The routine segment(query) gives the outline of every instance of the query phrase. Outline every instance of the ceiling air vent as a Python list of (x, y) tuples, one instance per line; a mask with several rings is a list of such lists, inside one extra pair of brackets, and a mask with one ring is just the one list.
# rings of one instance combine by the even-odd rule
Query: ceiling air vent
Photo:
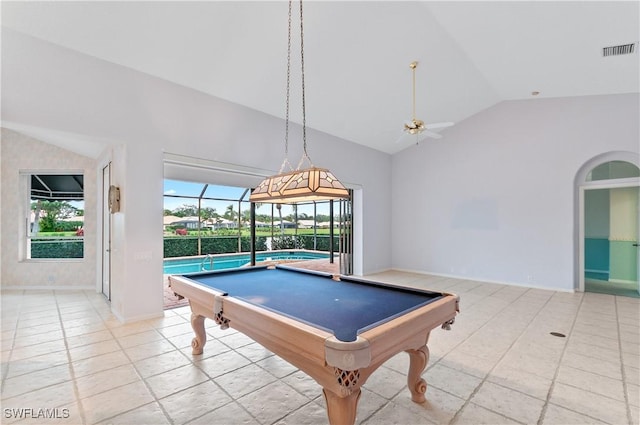
[(603, 57), (622, 55), (635, 53), (636, 43), (627, 44), (614, 46), (612, 46), (603, 48)]

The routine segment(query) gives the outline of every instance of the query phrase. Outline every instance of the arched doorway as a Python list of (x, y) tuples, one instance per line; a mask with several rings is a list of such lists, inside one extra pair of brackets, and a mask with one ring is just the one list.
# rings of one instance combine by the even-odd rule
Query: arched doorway
[(624, 152), (609, 152), (593, 158), (582, 166), (578, 172), (575, 179), (576, 197), (576, 240), (575, 289), (579, 291), (587, 291), (635, 296), (640, 294), (638, 263), (640, 263), (640, 248), (638, 244), (640, 233), (638, 221), (640, 182), (640, 159), (638, 153)]

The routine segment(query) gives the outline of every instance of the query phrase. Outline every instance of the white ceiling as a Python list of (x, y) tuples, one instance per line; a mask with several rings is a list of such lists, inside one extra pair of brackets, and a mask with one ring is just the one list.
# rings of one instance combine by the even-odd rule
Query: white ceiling
[[(637, 53), (603, 59), (602, 47), (636, 42), (640, 39), (639, 2), (541, 1), (482, 2), (310, 1), (304, 3), (305, 84), (308, 126), (384, 152), (395, 153), (414, 142), (396, 143), (405, 120), (411, 119), (411, 61), (418, 60), (416, 116), (428, 123), (454, 120), (460, 126), (464, 119), (503, 100), (532, 99), (532, 91), (540, 91), (539, 98), (639, 92), (639, 62)], [(287, 1), (114, 2), (1, 2), (2, 26), (274, 115), (284, 118), (287, 26)], [(299, 77), (298, 4), (294, 3), (294, 24), (291, 119), (301, 123)]]

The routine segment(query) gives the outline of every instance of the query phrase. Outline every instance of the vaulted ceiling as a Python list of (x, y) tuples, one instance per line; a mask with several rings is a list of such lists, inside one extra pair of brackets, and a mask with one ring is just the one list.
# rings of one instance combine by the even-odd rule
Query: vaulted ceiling
[[(637, 49), (640, 32), (638, 1), (588, 1), (496, 1), (488, 2), (310, 1), (304, 3), (304, 44), (307, 126), (391, 154), (415, 142), (407, 138), (396, 144), (404, 123), (412, 116), (411, 61), (420, 62), (416, 71), (416, 116), (428, 123), (452, 121), (460, 125), (466, 118), (504, 100), (639, 92), (640, 73)], [(280, 117), (284, 117), (288, 2), (209, 1), (193, 2), (1, 2), (4, 27)], [(301, 123), (298, 5), (294, 3), (294, 20), (291, 119)], [(603, 57), (604, 47), (635, 43), (633, 54)]]

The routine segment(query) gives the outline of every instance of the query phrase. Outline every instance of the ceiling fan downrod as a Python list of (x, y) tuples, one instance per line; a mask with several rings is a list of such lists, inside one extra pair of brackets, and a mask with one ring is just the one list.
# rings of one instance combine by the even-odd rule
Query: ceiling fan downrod
[(417, 67), (418, 63), (416, 60), (409, 65), (412, 70), (412, 100), (413, 98), (412, 107), (412, 119), (415, 123), (416, 117), (416, 80), (415, 71)]

